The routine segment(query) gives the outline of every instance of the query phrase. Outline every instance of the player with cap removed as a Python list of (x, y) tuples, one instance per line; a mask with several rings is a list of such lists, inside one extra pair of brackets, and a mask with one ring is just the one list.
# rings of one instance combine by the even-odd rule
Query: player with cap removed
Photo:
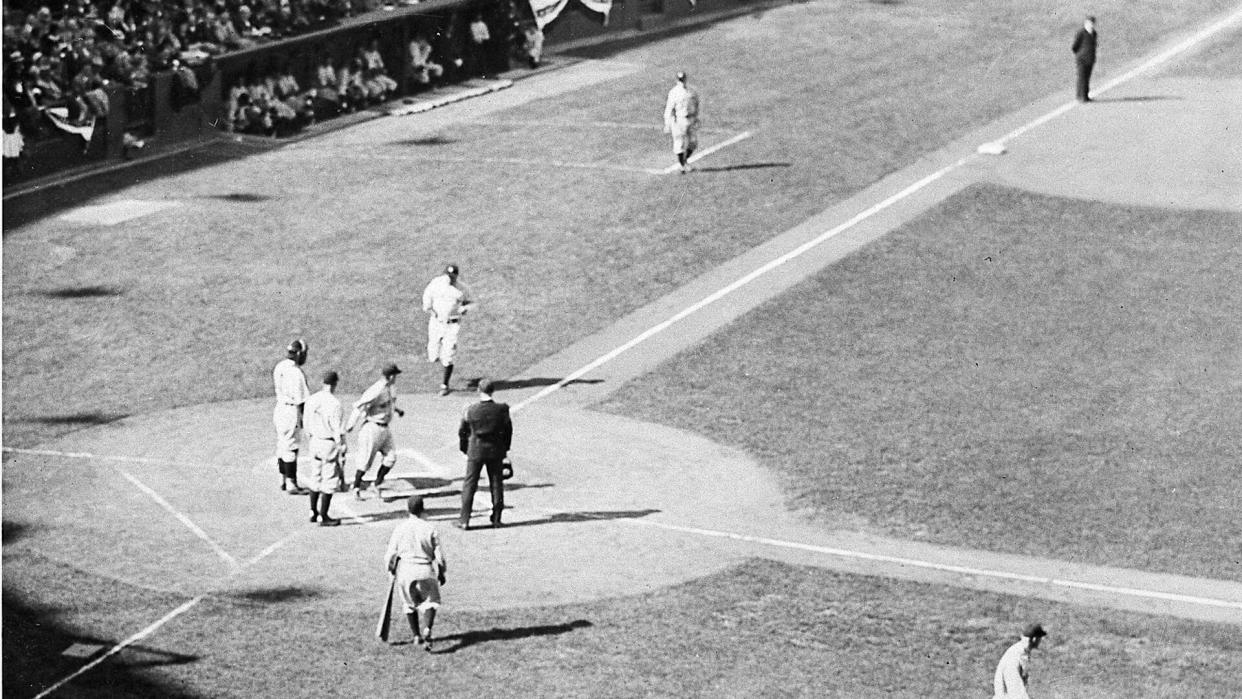
[(310, 394), (302, 368), (306, 361), (308, 353), (308, 344), (299, 338), (286, 347), (286, 358), (277, 363), (273, 371), (273, 379), (276, 402), (273, 414), (273, 422), (276, 433), (276, 456), (278, 468), (282, 477), (281, 489), (290, 494), (303, 494), (307, 491), (300, 488), (297, 482), (297, 463), (303, 420), (304, 405)]
[(394, 413), (398, 416), (404, 416), (404, 412), (396, 406), (397, 396), (393, 387), (401, 371), (393, 362), (384, 366), (381, 372), (382, 378), (371, 385), (353, 405), (353, 410), (346, 426), (346, 432), (351, 432), (359, 422), (363, 423), (359, 432), (358, 447), (360, 461), (356, 469), (353, 490), (356, 499), (362, 499), (362, 482), (377, 454), (383, 456), (372, 487), (379, 498), (381, 485), (386, 476), (396, 464), (396, 450), (389, 426)]
[(475, 303), (468, 289), (460, 280), (460, 267), (453, 263), (445, 267), (444, 272), (431, 280), (423, 292), (422, 303), (423, 310), (429, 314), (427, 352), (428, 363), (440, 362), (444, 368), (439, 395), (444, 396), (449, 394), (462, 317)]
[(678, 72), (676, 84), (669, 91), (664, 112), (664, 132), (672, 135), (673, 150), (679, 164), (681, 174), (690, 170), (689, 160), (697, 146), (697, 133), (699, 126), (700, 98), (696, 90), (689, 86), (686, 73)]
[(343, 477), (343, 462), (347, 449), (343, 424), (344, 419), (342, 405), (334, 393), (339, 381), (337, 371), (326, 371), (322, 379), (322, 389), (310, 396), (305, 405), (306, 428), (309, 438), (309, 449), (314, 462), (310, 487), (311, 522), (327, 527), (340, 525), (340, 521), (329, 516), (329, 509), (332, 497)]
[(1029, 679), (1030, 651), (1038, 647), (1042, 638), (1047, 635), (1041, 624), (1030, 624), (1023, 632), (1021, 639), (1006, 650), (998, 664), (994, 677), (994, 699), (1029, 699), (1027, 688)]

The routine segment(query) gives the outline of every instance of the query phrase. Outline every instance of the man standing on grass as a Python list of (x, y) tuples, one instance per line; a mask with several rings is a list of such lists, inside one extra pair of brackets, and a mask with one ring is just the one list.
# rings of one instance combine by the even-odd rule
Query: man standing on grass
[(1076, 96), (1078, 101), (1082, 103), (1090, 102), (1089, 89), (1090, 78), (1095, 62), (1098, 43), (1098, 34), (1095, 28), (1095, 16), (1087, 16), (1082, 28), (1078, 30), (1071, 47), (1075, 57), (1077, 72), (1077, 79)]
[(668, 93), (664, 115), (664, 132), (672, 135), (673, 150), (683, 174), (689, 171), (689, 160), (697, 146), (697, 133), (699, 122), (700, 99), (696, 91), (688, 85), (686, 72), (679, 72), (676, 77), (677, 81)]
[(309, 448), (314, 461), (310, 496), (311, 522), (324, 527), (339, 526), (340, 520), (328, 516), (332, 496), (343, 482), (343, 461), (347, 449), (343, 424), (343, 409), (334, 392), (340, 379), (336, 371), (326, 371), (322, 379), (322, 389), (310, 397), (305, 404), (306, 427), (309, 437)]
[(460, 269), (457, 264), (448, 264), (441, 275), (434, 278), (425, 288), (422, 299), (422, 309), (429, 315), (428, 328), (427, 357), (429, 363), (441, 362), (443, 369), (439, 395), (446, 396), (451, 392), (451, 380), (461, 325), (464, 315), (475, 304), (469, 291), (463, 283), (459, 281)]
[(286, 358), (277, 363), (273, 371), (273, 381), (276, 402), (273, 414), (273, 423), (276, 433), (276, 459), (282, 478), (281, 489), (290, 494), (303, 494), (307, 493), (297, 484), (297, 463), (302, 430), (304, 405), (310, 393), (302, 368), (307, 359), (308, 347), (304, 340), (298, 339), (290, 343), (286, 349)]
[(994, 699), (1029, 699), (1027, 688), (1029, 678), (1030, 652), (1039, 646), (1041, 640), (1046, 634), (1041, 624), (1031, 624), (1023, 631), (1021, 639), (1006, 650), (997, 667), (994, 677)]
[(508, 405), (493, 401), (494, 382), (484, 378), (479, 384), (479, 401), (468, 407), (460, 424), (458, 434), (460, 451), (467, 456), (466, 476), (462, 488), (462, 502), (459, 520), (453, 524), (464, 531), (469, 529), (474, 497), (482, 470), (486, 468), (488, 474), (492, 505), (490, 521), (494, 528), (502, 526), (501, 518), (504, 507), (504, 495), (503, 474), (512, 437), (512, 424)]
[(397, 395), (392, 387), (401, 371), (394, 363), (389, 363), (381, 370), (382, 378), (370, 386), (354, 404), (354, 408), (346, 427), (346, 432), (352, 431), (359, 421), (363, 421), (358, 440), (359, 455), (361, 460), (356, 468), (353, 490), (356, 499), (362, 499), (362, 480), (377, 455), (383, 456), (373, 485), (376, 498), (380, 498), (380, 489), (386, 476), (396, 463), (396, 450), (389, 426), (394, 414), (403, 417), (404, 412), (396, 406)]
[[(396, 527), (390, 539), (385, 556), (385, 565), (388, 571), (395, 576), (407, 620), (417, 642), (426, 651), (432, 651), (432, 631), (437, 611), (441, 603), (440, 588), (446, 581), (446, 560), (436, 527), (423, 518), (425, 505), (422, 496), (411, 496), (406, 506), (410, 516)], [(422, 625), (418, 616), (422, 610)]]

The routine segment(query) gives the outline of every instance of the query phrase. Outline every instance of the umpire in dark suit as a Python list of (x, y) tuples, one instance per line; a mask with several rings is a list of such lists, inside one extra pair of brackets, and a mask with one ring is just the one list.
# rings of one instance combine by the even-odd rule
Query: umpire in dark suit
[(1077, 101), (1082, 102), (1090, 102), (1089, 89), (1090, 78), (1095, 62), (1098, 43), (1098, 34), (1095, 28), (1095, 17), (1089, 15), (1085, 20), (1082, 28), (1078, 30), (1071, 47), (1074, 54), (1077, 68)]
[(479, 401), (469, 406), (464, 415), (458, 431), (460, 451), (468, 457), (466, 475), (462, 490), (462, 504), (459, 520), (453, 525), (461, 529), (469, 529), (473, 500), (482, 470), (487, 470), (492, 502), (491, 523), (493, 527), (501, 527), (501, 517), (504, 506), (504, 490), (502, 473), (504, 462), (511, 445), (512, 429), (509, 405), (493, 401), (494, 381), (484, 379), (479, 382)]

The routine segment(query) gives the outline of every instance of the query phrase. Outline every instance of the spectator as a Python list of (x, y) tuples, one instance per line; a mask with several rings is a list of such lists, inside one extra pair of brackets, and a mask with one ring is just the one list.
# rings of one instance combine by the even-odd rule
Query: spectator
[[(368, 49), (362, 52), (362, 57), (365, 64), (366, 78), (369, 85), (368, 90), (372, 93), (377, 93), (377, 101), (382, 101), (395, 92), (398, 86), (397, 82), (387, 74), (386, 67), (379, 46), (378, 39), (372, 39)], [(372, 83), (376, 87), (371, 87)]]
[(368, 98), (367, 90), (364, 85), (362, 72), (363, 64), (359, 58), (340, 67), (338, 74), (338, 92), (342, 99), (342, 103), (347, 111), (351, 112), (367, 106)]
[(543, 33), (535, 21), (525, 22), (522, 28), (523, 46), (524, 55), (528, 64), (531, 69), (537, 68), (541, 62), (544, 39)]
[(342, 108), (337, 73), (330, 56), (326, 53), (321, 55), (316, 72), (314, 85), (315, 103), (314, 107), (316, 114), (325, 117), (333, 116), (340, 112)]
[(411, 64), (413, 79), (418, 83), (424, 85), (430, 84), (434, 78), (441, 78), (445, 72), (443, 66), (431, 60), (432, 52), (432, 46), (422, 34), (416, 34), (409, 44), (408, 48)]
[(491, 48), (491, 35), (488, 27), (481, 13), (476, 13), (469, 26), (471, 45), (466, 57), (468, 65), (468, 72), (472, 75), (482, 76), (486, 77), (489, 71), (488, 59)]

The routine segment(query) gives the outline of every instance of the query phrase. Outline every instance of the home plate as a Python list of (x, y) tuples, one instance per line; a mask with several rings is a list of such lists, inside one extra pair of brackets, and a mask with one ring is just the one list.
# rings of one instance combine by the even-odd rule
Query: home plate
[(175, 201), (147, 201), (127, 199), (103, 204), (78, 208), (60, 216), (60, 220), (91, 225), (114, 225), (179, 205)]

